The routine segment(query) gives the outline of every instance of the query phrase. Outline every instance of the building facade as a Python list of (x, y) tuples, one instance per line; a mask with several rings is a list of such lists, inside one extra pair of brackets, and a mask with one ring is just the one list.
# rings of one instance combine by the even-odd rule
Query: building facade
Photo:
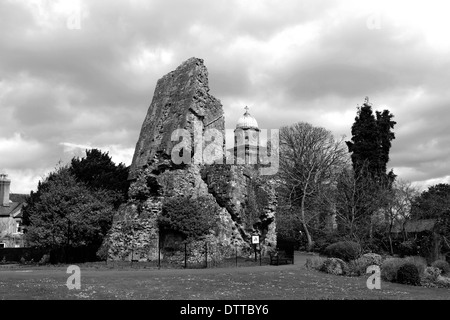
[(24, 241), (22, 225), (22, 209), (25, 202), (25, 195), (10, 194), (10, 187), (11, 181), (6, 174), (0, 174), (0, 248), (11, 248), (24, 247)]

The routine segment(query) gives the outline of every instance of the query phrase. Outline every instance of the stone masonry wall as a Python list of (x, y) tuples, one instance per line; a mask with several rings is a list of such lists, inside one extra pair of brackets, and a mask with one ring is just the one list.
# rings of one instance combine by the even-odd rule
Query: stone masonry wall
[[(156, 260), (160, 236), (157, 221), (163, 199), (180, 196), (195, 198), (205, 196), (218, 213), (217, 224), (206, 237), (211, 250), (214, 254), (211, 259), (221, 259), (234, 254), (234, 248), (238, 247), (240, 254), (252, 255), (251, 234), (260, 234), (264, 254), (267, 248), (276, 246), (275, 227), (275, 216), (276, 198), (271, 185), (258, 177), (256, 167), (218, 164), (191, 163), (176, 165), (171, 161), (171, 149), (180, 141), (171, 141), (172, 132), (177, 129), (187, 129), (194, 138), (194, 123), (201, 122), (204, 127), (218, 129), (224, 136), (224, 123), (222, 106), (219, 100), (209, 94), (208, 75), (202, 59), (192, 58), (183, 63), (175, 70), (166, 75), (158, 81), (153, 98), (142, 127), (133, 158), (129, 178), (133, 180), (129, 190), (130, 200), (122, 208), (116, 218), (107, 240), (109, 247), (109, 260), (130, 260), (132, 255), (134, 260)], [(203, 259), (205, 238), (191, 245), (192, 260)], [(180, 252), (172, 252), (171, 257), (176, 261)]]

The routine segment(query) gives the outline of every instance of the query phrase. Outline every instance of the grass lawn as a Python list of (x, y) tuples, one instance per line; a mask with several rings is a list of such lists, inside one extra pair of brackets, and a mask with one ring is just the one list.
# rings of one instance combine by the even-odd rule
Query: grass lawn
[(202, 300), (207, 299), (247, 300), (256, 299), (269, 300), (273, 299), (294, 300), (325, 299), (387, 299), (391, 300), (404, 299), (450, 299), (450, 289), (443, 289), (418, 287), (382, 282), (380, 290), (370, 290), (365, 286), (368, 276), (359, 278), (328, 275), (314, 270), (307, 270), (302, 264), (279, 266), (269, 266), (199, 269), (133, 269), (129, 268), (111, 269), (98, 265), (80, 264), (81, 272), (81, 290), (69, 290), (66, 286), (67, 279), (70, 275), (66, 273), (66, 266), (53, 266), (0, 268), (0, 300), (12, 299), (149, 299), (153, 300), (190, 299)]

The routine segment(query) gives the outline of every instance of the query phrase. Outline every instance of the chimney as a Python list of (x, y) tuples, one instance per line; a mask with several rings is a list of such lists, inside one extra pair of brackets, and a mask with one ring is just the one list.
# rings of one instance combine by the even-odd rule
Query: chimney
[(9, 207), (10, 203), (9, 204), (10, 186), (11, 180), (8, 179), (6, 174), (0, 174), (0, 205), (7, 207)]

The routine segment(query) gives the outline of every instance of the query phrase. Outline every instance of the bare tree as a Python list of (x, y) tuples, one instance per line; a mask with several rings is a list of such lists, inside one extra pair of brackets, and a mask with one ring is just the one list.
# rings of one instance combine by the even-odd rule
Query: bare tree
[(373, 182), (367, 169), (367, 166), (363, 166), (357, 173), (350, 167), (344, 169), (339, 175), (337, 187), (334, 194), (336, 203), (336, 216), (338, 223), (339, 229), (355, 241), (360, 243), (362, 235), (369, 234), (370, 230), (371, 214), (368, 212), (373, 212), (379, 203), (373, 193)]
[(307, 238), (308, 250), (312, 249), (313, 242), (309, 223), (315, 216), (308, 216), (306, 208), (309, 201), (320, 195), (322, 187), (333, 183), (338, 173), (345, 164), (349, 162), (349, 157), (344, 142), (344, 137), (340, 140), (336, 141), (331, 132), (321, 127), (315, 127), (308, 123), (302, 122), (289, 126), (280, 128), (280, 160), (279, 175), (283, 191), (281, 196), (285, 199), (289, 208), (297, 212), (297, 216), (301, 223), (305, 232)]
[(412, 202), (419, 194), (419, 189), (411, 184), (411, 182), (400, 180), (396, 180), (393, 185), (391, 192), (387, 194), (388, 200), (385, 210), (386, 226), (386, 230), (389, 241), (389, 247), (392, 255), (393, 254), (392, 233), (396, 225), (400, 227), (403, 235), (403, 239), (406, 240), (406, 236), (404, 228), (406, 222), (410, 217), (411, 206)]

